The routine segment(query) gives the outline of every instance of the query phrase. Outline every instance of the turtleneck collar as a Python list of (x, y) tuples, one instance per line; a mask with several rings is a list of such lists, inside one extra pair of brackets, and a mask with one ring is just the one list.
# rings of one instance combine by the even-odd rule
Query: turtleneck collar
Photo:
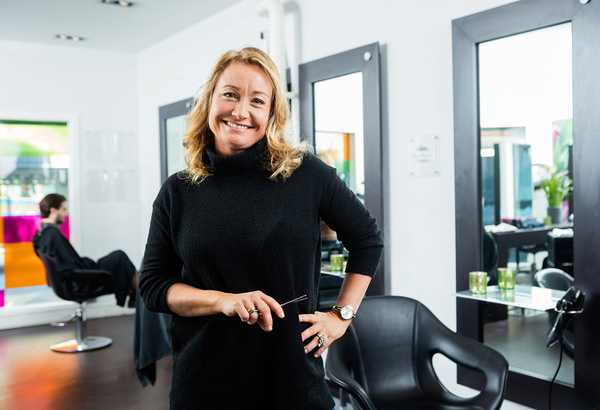
[(204, 157), (204, 163), (208, 170), (217, 174), (234, 174), (249, 169), (258, 165), (263, 154), (263, 149), (264, 143), (262, 138), (256, 144), (237, 154), (224, 157), (217, 155), (212, 148), (207, 148)]

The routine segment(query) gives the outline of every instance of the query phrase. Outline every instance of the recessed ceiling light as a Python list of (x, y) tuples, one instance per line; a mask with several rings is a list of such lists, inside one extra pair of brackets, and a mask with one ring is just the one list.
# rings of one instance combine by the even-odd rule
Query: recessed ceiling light
[(115, 0), (101, 0), (101, 3), (108, 4), (116, 5), (124, 7), (130, 7), (134, 4), (132, 2)]
[(83, 40), (83, 38), (79, 36), (74, 36), (62, 34), (60, 34), (56, 35), (57, 38), (63, 40), (69, 40), (73, 41), (78, 42)]

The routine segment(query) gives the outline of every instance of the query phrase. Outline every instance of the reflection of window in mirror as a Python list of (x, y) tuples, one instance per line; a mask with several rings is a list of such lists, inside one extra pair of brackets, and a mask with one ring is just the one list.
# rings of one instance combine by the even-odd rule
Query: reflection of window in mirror
[(364, 198), (364, 154), (362, 83), (362, 73), (359, 72), (315, 83), (314, 88), (315, 120), (315, 150), (317, 155), (327, 163), (336, 168), (338, 174), (346, 183), (348, 187), (356, 193), (359, 198)]
[(187, 124), (186, 122), (185, 115), (168, 118), (166, 121), (166, 143), (167, 165), (167, 176), (186, 168), (185, 161), (185, 150), (182, 143)]
[[(529, 219), (543, 222), (548, 214), (548, 203), (543, 191), (537, 188), (544, 177), (544, 165), (555, 167), (560, 171), (568, 169), (570, 147), (572, 143), (572, 77), (571, 24), (568, 23), (479, 44), (480, 107), (482, 162), (482, 185), (486, 206), (483, 211), (484, 225), (497, 224), (503, 220), (520, 219)], [(566, 197), (561, 205), (562, 213), (559, 220), (566, 223), (569, 215), (568, 202)], [(500, 185), (494, 186), (493, 180)]]

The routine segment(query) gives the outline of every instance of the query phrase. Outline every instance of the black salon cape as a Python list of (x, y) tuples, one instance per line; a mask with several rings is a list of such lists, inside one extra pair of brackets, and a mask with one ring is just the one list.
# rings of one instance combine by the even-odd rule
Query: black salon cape
[(43, 223), (41, 227), (36, 233), (33, 239), (33, 243), (34, 249), (52, 258), (58, 272), (62, 277), (66, 277), (75, 269), (94, 269), (105, 270), (111, 273), (115, 289), (115, 294), (118, 306), (124, 306), (126, 298), (131, 288), (131, 283), (136, 271), (135, 267), (124, 252), (120, 251), (115, 251), (100, 259), (96, 262), (89, 258), (85, 257), (80, 257), (68, 240), (62, 234), (57, 225), (47, 223)]
[(172, 348), (169, 330), (171, 315), (163, 313), (149, 311), (145, 306), (143, 299), (139, 297), (139, 287), (137, 291), (136, 303), (134, 341), (134, 365), (139, 380), (144, 388), (149, 384), (154, 385), (157, 377), (157, 361), (172, 354)]

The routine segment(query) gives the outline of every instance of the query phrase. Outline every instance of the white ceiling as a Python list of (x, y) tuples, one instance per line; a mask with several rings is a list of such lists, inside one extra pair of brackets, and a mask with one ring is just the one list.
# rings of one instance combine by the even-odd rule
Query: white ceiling
[[(122, 7), (103, 3), (99, 0), (0, 0), (0, 40), (6, 40), (70, 46), (126, 52), (138, 52), (156, 43), (209, 16), (226, 8), (241, 0), (130, 0), (135, 4), (131, 7)], [(85, 40), (80, 42), (64, 41), (56, 38), (57, 33), (81, 37)]]

